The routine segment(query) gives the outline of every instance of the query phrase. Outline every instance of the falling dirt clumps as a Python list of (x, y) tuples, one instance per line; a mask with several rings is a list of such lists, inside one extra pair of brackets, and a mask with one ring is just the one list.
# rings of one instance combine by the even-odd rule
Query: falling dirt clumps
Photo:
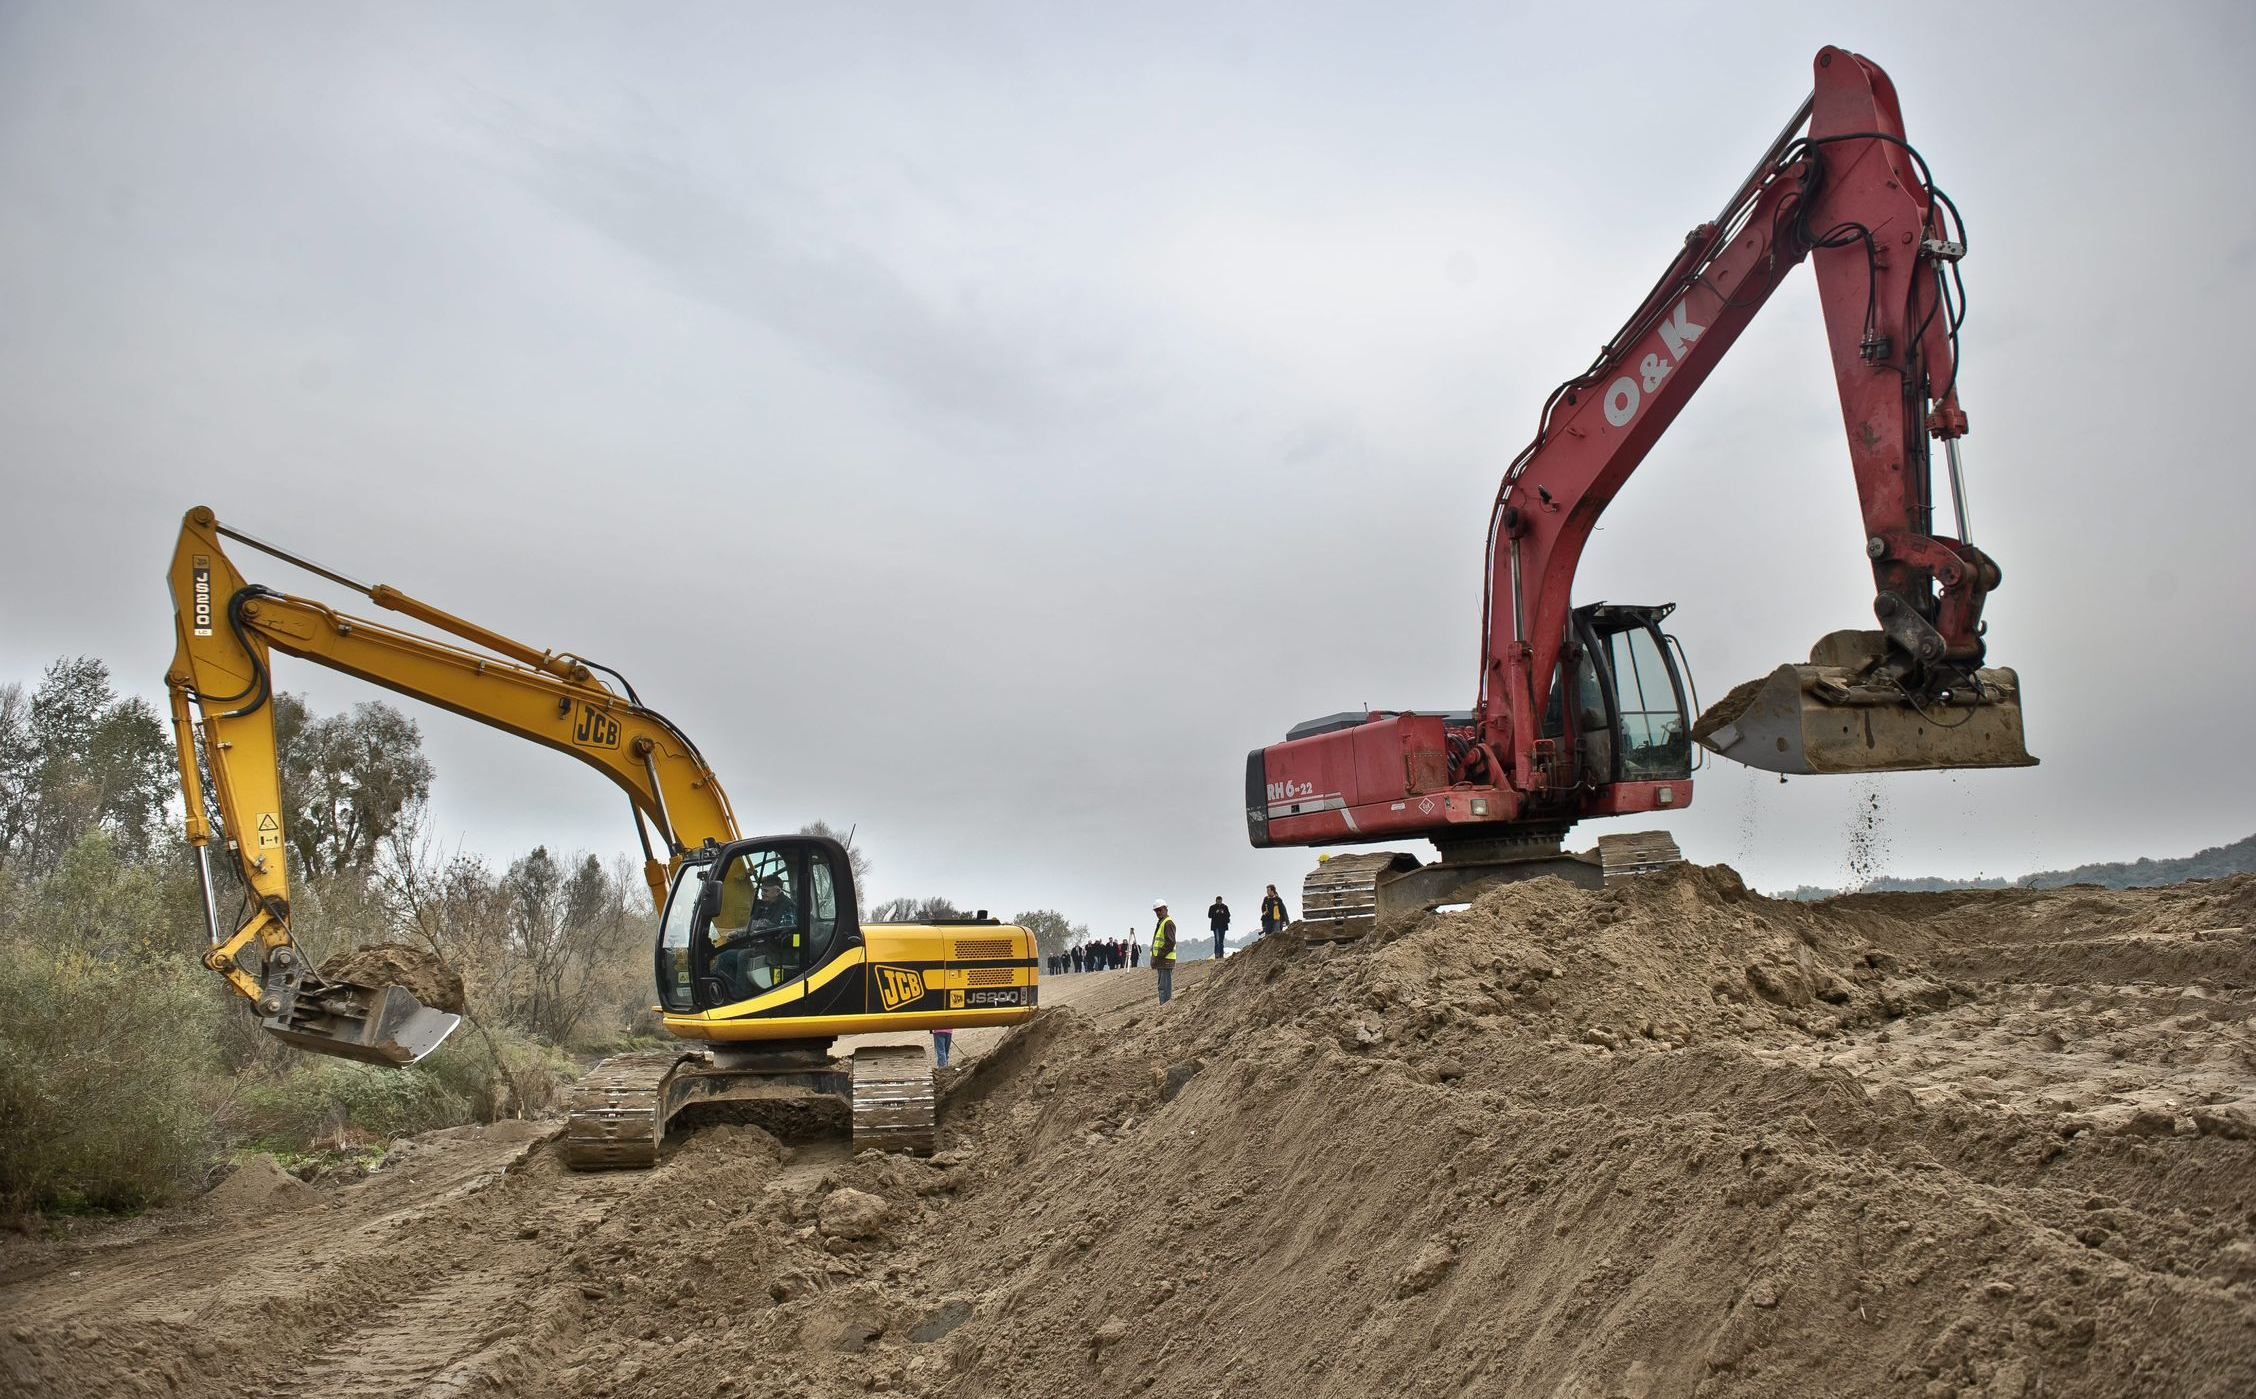
[(424, 1006), (456, 1014), (466, 1011), (464, 985), (461, 975), (434, 952), (404, 943), (379, 943), (357, 947), (329, 958), (320, 968), (320, 975), (327, 980), (348, 982), (371, 987), (399, 985), (415, 996)]

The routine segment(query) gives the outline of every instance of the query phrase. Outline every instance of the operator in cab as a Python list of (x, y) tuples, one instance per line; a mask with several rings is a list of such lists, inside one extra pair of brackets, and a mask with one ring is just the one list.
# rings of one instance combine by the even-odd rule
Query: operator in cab
[(719, 949), (713, 963), (714, 974), (734, 998), (747, 999), (780, 984), (797, 970), (799, 934), (796, 901), (792, 899), (781, 876), (771, 873), (760, 879), (743, 923), (733, 930), (713, 929), (714, 943)]

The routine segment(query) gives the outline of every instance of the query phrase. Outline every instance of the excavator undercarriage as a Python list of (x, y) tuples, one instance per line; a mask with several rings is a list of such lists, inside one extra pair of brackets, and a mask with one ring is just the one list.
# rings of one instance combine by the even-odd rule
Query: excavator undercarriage
[(1672, 836), (1666, 831), (1607, 834), (1590, 851), (1566, 852), (1562, 847), (1563, 830), (1519, 839), (1467, 842), (1445, 847), (1443, 860), (1428, 864), (1409, 853), (1389, 850), (1325, 857), (1303, 882), (1303, 935), (1317, 941), (1348, 940), (1399, 916), (1467, 902), (1495, 884), (1552, 876), (1586, 888), (1598, 888), (1611, 881), (1660, 869), (1684, 858)]
[(745, 1103), (827, 1096), (844, 1100), (851, 1111), (853, 1149), (928, 1154), (933, 1149), (936, 1114), (934, 1072), (920, 1046), (873, 1046), (856, 1050), (848, 1061), (831, 1058), (826, 1042), (770, 1044), (751, 1052), (725, 1048), (709, 1052), (649, 1051), (609, 1057), (578, 1084), (570, 1104), (564, 1141), (567, 1163), (573, 1170), (644, 1169), (657, 1163), (670, 1125), (682, 1111), (701, 1104), (728, 1102)]

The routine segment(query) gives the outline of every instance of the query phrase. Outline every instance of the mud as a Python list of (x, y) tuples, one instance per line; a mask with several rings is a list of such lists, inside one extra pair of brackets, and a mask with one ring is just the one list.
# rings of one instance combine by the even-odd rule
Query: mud
[(457, 1014), (466, 1010), (463, 980), (459, 973), (431, 951), (406, 944), (382, 943), (357, 947), (331, 957), (319, 970), (324, 979), (377, 987), (395, 983), (411, 992), (424, 1006)]
[(940, 1152), (929, 1160), (851, 1154), (837, 1141), (790, 1144), (757, 1124), (717, 1123), (684, 1135), (652, 1172), (573, 1176), (526, 1129), (458, 1129), (409, 1142), (365, 1181), (305, 1189), (314, 1205), (223, 1225), (204, 1212), (0, 1256), (0, 1387), (49, 1394), (845, 1395), (1616, 1396), (2225, 1396), (2256, 1391), (2256, 878), (2161, 890), (1864, 895), (1811, 905), (1761, 899), (1724, 868), (1682, 867), (1594, 892), (1540, 880), (1338, 947), (1274, 937), (1222, 964), (1184, 965), (1175, 1002), (1156, 1007), (1148, 970), (1054, 978), (1039, 1019), (1009, 1036), (957, 1036), (968, 1063), (945, 1074)]

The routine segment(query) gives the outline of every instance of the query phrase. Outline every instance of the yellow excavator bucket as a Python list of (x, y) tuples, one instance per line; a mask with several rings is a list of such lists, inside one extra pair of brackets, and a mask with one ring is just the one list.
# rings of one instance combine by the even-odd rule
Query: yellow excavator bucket
[(1867, 662), (1884, 642), (1877, 632), (1841, 632), (1819, 641), (1808, 665), (1783, 665), (1766, 677), (1739, 686), (1700, 717), (1692, 736), (1709, 750), (1743, 764), (1783, 774), (1821, 774), (2032, 766), (2038, 761), (2026, 751), (2018, 676), (2011, 668), (1982, 668), (1972, 684), (1934, 696), (1912, 696), (1892, 683), (1875, 678)]
[(400, 1066), (416, 1062), (438, 1047), (461, 1022), (459, 1015), (424, 1005), (411, 990), (396, 984), (373, 986), (331, 980), (314, 989), (287, 978), (271, 978), (260, 1003), (262, 1029), (299, 1049), (386, 1066)]

